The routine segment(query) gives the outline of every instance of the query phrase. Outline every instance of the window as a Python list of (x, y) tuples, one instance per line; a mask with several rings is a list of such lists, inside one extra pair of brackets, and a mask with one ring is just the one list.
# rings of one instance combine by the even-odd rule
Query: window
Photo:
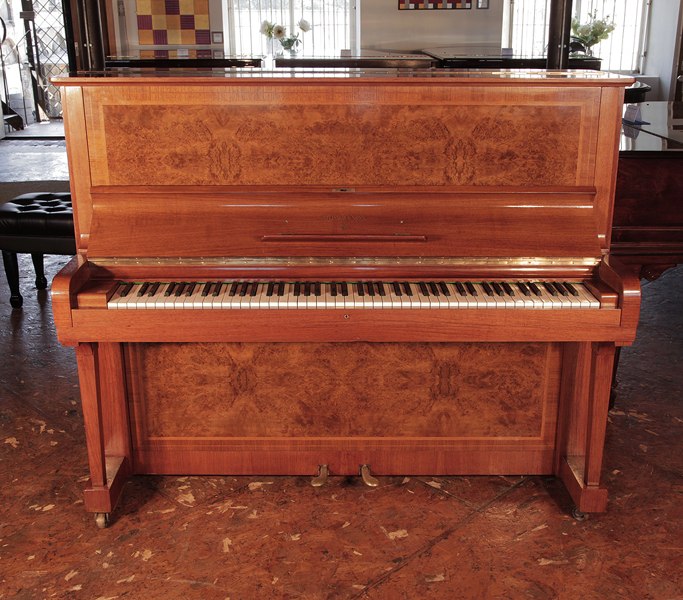
[[(339, 55), (341, 50), (351, 48), (355, 38), (354, 0), (227, 0), (228, 4), (226, 13), (227, 21), (225, 28), (226, 36), (226, 53), (232, 55), (262, 55), (270, 52), (272, 42), (259, 32), (264, 20), (284, 26), (288, 35), (299, 33), (301, 44), (299, 48), (307, 54), (326, 55)], [(312, 30), (305, 34), (298, 29), (297, 24), (302, 19), (307, 20), (312, 26)]]
[[(574, 0), (573, 11), (581, 23), (588, 22), (590, 13), (596, 12), (599, 19), (609, 17), (616, 25), (615, 31), (611, 32), (607, 40), (601, 41), (592, 48), (593, 55), (602, 59), (602, 70), (617, 72), (640, 73), (642, 56), (646, 41), (644, 33), (647, 29), (648, 7), (646, 0)], [(550, 6), (550, 0), (507, 0), (505, 11), (503, 38), (516, 55), (542, 57), (547, 56), (547, 40)]]

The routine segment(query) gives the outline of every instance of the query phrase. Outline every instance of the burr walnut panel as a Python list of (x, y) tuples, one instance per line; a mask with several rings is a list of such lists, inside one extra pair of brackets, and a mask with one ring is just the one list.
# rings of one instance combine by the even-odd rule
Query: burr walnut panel
[(576, 106), (555, 106), (548, 116), (547, 106), (448, 106), (292, 105), (274, 107), (238, 105), (214, 106), (104, 106), (104, 121), (110, 185), (409, 185), (414, 186), (471, 185), (576, 185), (581, 108)]
[(523, 438), (548, 441), (552, 439), (559, 385), (560, 345), (537, 343), (488, 344), (484, 343), (208, 343), (169, 344), (147, 343), (127, 345), (129, 395), (139, 445), (155, 439), (316, 438), (419, 438), (479, 439)]
[(217, 88), (195, 85), (184, 87), (122, 86), (113, 94), (105, 88), (84, 88), (93, 185), (418, 185), (591, 185), (594, 176), (595, 136), (599, 113), (600, 90), (570, 89), (528, 85), (523, 87), (473, 86), (454, 81), (447, 84), (433, 81), (399, 85), (389, 81), (339, 81), (332, 87), (285, 80), (270, 84), (241, 86), (237, 81)]

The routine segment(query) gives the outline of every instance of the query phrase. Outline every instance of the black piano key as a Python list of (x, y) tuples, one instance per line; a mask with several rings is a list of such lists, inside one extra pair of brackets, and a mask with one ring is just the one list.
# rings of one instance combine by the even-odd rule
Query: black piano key
[(534, 294), (535, 296), (540, 297), (541, 293), (537, 285), (533, 282), (529, 282), (529, 287)]
[(174, 297), (180, 297), (182, 294), (187, 284), (184, 282), (179, 282), (177, 286), (174, 293)]
[(401, 286), (402, 285), (405, 292), (407, 296), (412, 297), (412, 291), (411, 286), (409, 282), (402, 282)]
[(321, 283), (319, 282), (315, 282), (314, 285), (314, 293), (316, 297), (320, 297), (321, 295)]
[(304, 295), (305, 297), (309, 297), (311, 293), (311, 282), (307, 281), (304, 285)]
[(439, 287), (444, 296), (450, 296), (450, 292), (445, 282), (441, 281), (439, 282), (438, 283)]
[(150, 282), (145, 282), (137, 293), (137, 297), (142, 297), (147, 291), (150, 285), (151, 285)]
[(190, 282), (187, 287), (186, 291), (185, 292), (185, 296), (188, 297), (192, 295), (196, 287), (196, 282)]
[(366, 282), (366, 286), (368, 294), (371, 298), (375, 296), (375, 290), (373, 282)]
[(274, 289), (274, 285), (275, 285), (273, 281), (269, 281), (267, 285), (266, 294), (267, 297), (272, 297), (273, 295)]
[(380, 297), (385, 297), (386, 295), (385, 286), (384, 288), (384, 283), (380, 281), (381, 282), (377, 282), (377, 284), (378, 292)]
[(394, 281), (392, 284), (393, 289), (396, 296), (401, 297), (402, 297), (403, 294), (402, 294), (400, 286), (398, 282)]
[(435, 282), (429, 282), (428, 285), (429, 289), (431, 292), (433, 296), (437, 297), (441, 296), (437, 286)]
[(490, 285), (486, 282), (482, 282), (482, 284), (481, 284), (484, 289), (484, 290), (488, 296), (493, 296), (493, 291)]
[(468, 281), (464, 283), (467, 289), (470, 294), (471, 295), (475, 297), (478, 296), (478, 292), (474, 286), (471, 282)]
[(555, 288), (549, 283), (547, 282), (543, 282), (543, 286), (551, 296), (557, 296), (557, 292)]
[(178, 283), (172, 282), (171, 282), (166, 289), (164, 295), (165, 297), (169, 297), (173, 292), (177, 284)]
[(465, 288), (461, 282), (458, 281), (454, 283), (458, 292), (461, 296), (465, 297), (467, 296), (467, 292)]
[(523, 295), (528, 297), (531, 293), (529, 289), (525, 283), (521, 282), (517, 282), (517, 286)]
[(562, 296), (567, 296), (568, 294), (561, 282), (553, 282), (553, 284), (552, 284)]
[(251, 284), (250, 297), (255, 297), (258, 293), (260, 285), (259, 282), (252, 282)]
[(504, 296), (504, 291), (501, 285), (497, 282), (492, 282), (492, 286), (496, 294), (501, 297)]
[(127, 296), (130, 292), (134, 284), (133, 283), (130, 283), (126, 284), (122, 292), (121, 293), (121, 297), (123, 297)]
[(294, 288), (293, 295), (296, 297), (300, 296), (301, 292), (301, 282), (298, 282), (298, 281), (294, 283)]
[(576, 289), (575, 289), (571, 283), (565, 282), (564, 285), (571, 295), (576, 296), (580, 295)]
[(229, 292), (229, 296), (233, 297), (234, 296), (237, 294), (239, 286), (239, 282), (233, 282), (231, 288)]
[(330, 292), (331, 296), (336, 297), (337, 295), (337, 283), (335, 282), (331, 282), (330, 285)]
[(366, 296), (365, 295), (365, 294), (362, 282), (357, 282), (359, 283), (356, 283), (357, 290), (357, 294), (362, 297)]
[(201, 295), (202, 297), (206, 297), (208, 296), (211, 289), (212, 285), (213, 282), (206, 282), (202, 290)]
[(224, 284), (220, 282), (216, 282), (216, 284), (213, 290), (212, 295), (214, 297), (220, 296), (221, 290)]
[(156, 294), (161, 284), (159, 282), (155, 282), (150, 288), (148, 292), (148, 297), (154, 297)]
[(249, 287), (249, 282), (243, 282), (240, 284), (239, 295), (241, 297), (245, 297)]
[(511, 297), (515, 296), (515, 294), (513, 288), (506, 282), (502, 282), (503, 289), (504, 289), (507, 294)]
[(343, 297), (347, 297), (348, 295), (348, 286), (347, 282), (342, 282), (341, 285), (341, 292)]
[(278, 289), (277, 293), (278, 297), (280, 297), (284, 296), (285, 288), (285, 282), (278, 282), (277, 285), (278, 285)]
[(426, 297), (430, 296), (429, 290), (427, 288), (426, 284), (423, 282), (419, 282), (418, 286), (422, 295)]

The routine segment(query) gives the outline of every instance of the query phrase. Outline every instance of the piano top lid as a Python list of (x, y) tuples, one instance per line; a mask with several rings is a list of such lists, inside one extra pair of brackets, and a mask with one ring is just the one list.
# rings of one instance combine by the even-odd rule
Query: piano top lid
[(395, 83), (403, 85), (413, 83), (418, 84), (433, 83), (463, 85), (516, 85), (527, 83), (537, 85), (562, 85), (588, 87), (627, 87), (635, 81), (633, 77), (601, 71), (583, 70), (541, 70), (535, 69), (489, 70), (415, 69), (385, 68), (365, 69), (333, 69), (295, 68), (287, 71), (251, 68), (247, 69), (216, 69), (212, 71), (182, 72), (153, 72), (128, 70), (117, 72), (78, 72), (52, 78), (53, 84), (57, 86), (98, 86), (106, 79), (108, 84), (115, 82), (121, 85), (184, 85), (220, 85), (226, 81), (238, 81), (242, 84), (284, 83), (307, 84), (316, 83), (334, 84), (355, 83), (361, 80), (365, 83), (380, 82), (387, 84), (393, 79)]

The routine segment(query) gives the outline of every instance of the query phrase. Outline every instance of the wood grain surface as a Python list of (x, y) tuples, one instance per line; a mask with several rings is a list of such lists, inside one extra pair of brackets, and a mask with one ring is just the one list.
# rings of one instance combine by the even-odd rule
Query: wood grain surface
[(412, 105), (374, 105), (298, 104), (293, 102), (282, 106), (253, 105), (103, 106), (109, 185), (373, 185), (576, 185), (579, 156), (581, 106), (556, 105), (462, 106), (436, 104)]
[(380, 344), (358, 343), (291, 343), (269, 344), (248, 343), (132, 344), (127, 346), (129, 397), (133, 404), (138, 440), (169, 438), (397, 438), (542, 438), (547, 409), (558, 401), (560, 350), (553, 344), (418, 343)]

